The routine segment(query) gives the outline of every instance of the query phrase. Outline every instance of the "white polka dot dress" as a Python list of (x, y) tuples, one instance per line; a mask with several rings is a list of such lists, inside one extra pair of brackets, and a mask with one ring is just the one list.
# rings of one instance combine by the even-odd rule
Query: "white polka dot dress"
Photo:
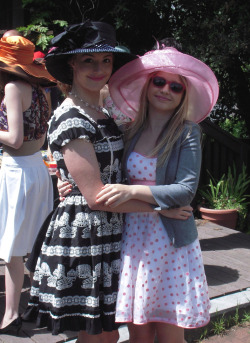
[[(160, 322), (172, 324), (185, 328), (197, 328), (205, 325), (210, 321), (209, 312), (210, 304), (200, 245), (198, 239), (187, 246), (175, 248), (168, 238), (167, 231), (163, 226), (160, 217), (157, 213), (131, 213), (126, 215), (123, 235), (121, 273), (116, 311), (116, 322), (132, 322), (136, 324), (145, 324), (149, 322)], [(127, 165), (132, 184), (155, 184), (156, 168), (156, 158), (147, 158), (133, 151), (129, 158)]]

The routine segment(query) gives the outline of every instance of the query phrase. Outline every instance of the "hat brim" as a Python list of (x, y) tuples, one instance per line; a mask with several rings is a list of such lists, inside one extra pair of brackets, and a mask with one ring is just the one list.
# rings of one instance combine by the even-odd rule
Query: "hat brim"
[(199, 123), (207, 117), (216, 103), (218, 98), (219, 90), (217, 79), (211, 69), (205, 64), (199, 60), (189, 55), (184, 54), (175, 49), (170, 48), (162, 50), (156, 50), (146, 54), (135, 60), (125, 65), (113, 74), (109, 82), (109, 88), (111, 97), (120, 111), (133, 120), (137, 115), (139, 108), (139, 103), (142, 89), (148, 77), (152, 73), (161, 71), (163, 72), (177, 74), (184, 76), (187, 80), (188, 87), (188, 108), (187, 119)]
[(37, 83), (45, 87), (55, 86), (57, 84), (55, 79), (49, 74), (45, 68), (45, 67), (40, 64), (37, 64), (33, 63), (30, 65), (20, 65), (14, 64), (16, 65), (9, 64), (2, 61), (0, 61), (0, 70), (17, 76), (29, 82), (33, 83)]
[(110, 52), (114, 54), (115, 58), (114, 57), (113, 73), (119, 69), (123, 65), (139, 57), (131, 53), (120, 51), (122, 50), (109, 46), (108, 46), (104, 48), (77, 49), (62, 53), (57, 53), (55, 50), (50, 53), (46, 55), (45, 60), (46, 67), (49, 73), (57, 80), (63, 83), (67, 84), (72, 85), (72, 72), (68, 62), (71, 57), (76, 54), (93, 53), (97, 53)]

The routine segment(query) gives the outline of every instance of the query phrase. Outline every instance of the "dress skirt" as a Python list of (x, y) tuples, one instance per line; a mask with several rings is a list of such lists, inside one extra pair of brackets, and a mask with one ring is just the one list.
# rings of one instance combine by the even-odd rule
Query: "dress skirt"
[(50, 175), (42, 159), (42, 153), (38, 152), (28, 156), (4, 156), (2, 162), (0, 173), (0, 211), (1, 215), (0, 228), (0, 258), (9, 263), (12, 256), (24, 256), (31, 252), (36, 237), (46, 217), (53, 210), (53, 187)]

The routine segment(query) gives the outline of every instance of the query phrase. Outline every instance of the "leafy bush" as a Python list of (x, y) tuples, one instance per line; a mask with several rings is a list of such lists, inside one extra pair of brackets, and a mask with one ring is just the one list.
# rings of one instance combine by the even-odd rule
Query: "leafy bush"
[(217, 181), (209, 172), (210, 178), (209, 184), (204, 187), (199, 189), (199, 194), (201, 195), (204, 206), (213, 209), (235, 209), (238, 211), (239, 217), (238, 225), (240, 230), (244, 228), (248, 210), (248, 206), (250, 203), (247, 198), (249, 199), (250, 195), (246, 194), (250, 183), (250, 177), (247, 173), (246, 167), (243, 163), (243, 165), (241, 173), (237, 174), (235, 164), (232, 169), (230, 166), (227, 173), (222, 175), (222, 177)]
[[(32, 41), (37, 48), (40, 48), (41, 51), (45, 51), (48, 47), (52, 38), (54, 37), (53, 32), (54, 31), (49, 29), (49, 25), (47, 22), (42, 21), (40, 22), (35, 24), (31, 24), (25, 27), (18, 27), (17, 30), (23, 34), (23, 36)], [(51, 26), (57, 26), (62, 27), (67, 26), (67, 22), (62, 20), (54, 20), (50, 25)]]
[(223, 121), (222, 122), (218, 122), (218, 125), (223, 129), (233, 135), (234, 137), (239, 138), (249, 138), (249, 137), (245, 120), (243, 119), (237, 118), (237, 119), (233, 117), (228, 117), (230, 118), (227, 118)]

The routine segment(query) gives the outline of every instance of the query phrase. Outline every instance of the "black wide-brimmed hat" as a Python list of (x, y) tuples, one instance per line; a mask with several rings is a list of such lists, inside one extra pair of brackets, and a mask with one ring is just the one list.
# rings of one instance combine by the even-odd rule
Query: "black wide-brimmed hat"
[(73, 76), (71, 68), (68, 63), (68, 62), (72, 55), (82, 53), (95, 53), (110, 52), (115, 55), (114, 62), (113, 72), (120, 68), (124, 64), (136, 58), (137, 56), (132, 54), (125, 49), (117, 47), (115, 29), (109, 24), (102, 22), (96, 22), (88, 20), (82, 23), (69, 26), (65, 30), (65, 31), (54, 37), (51, 41), (51, 45), (53, 46), (45, 58), (46, 67), (52, 76), (59, 81), (71, 85)]

